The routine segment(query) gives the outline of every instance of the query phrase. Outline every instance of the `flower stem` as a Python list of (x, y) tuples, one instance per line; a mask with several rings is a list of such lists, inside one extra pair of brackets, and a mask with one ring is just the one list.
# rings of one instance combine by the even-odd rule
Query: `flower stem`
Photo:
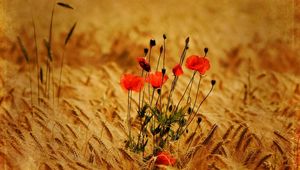
[(131, 142), (131, 130), (130, 115), (131, 106), (130, 97), (130, 90), (128, 90), (128, 107), (127, 120), (128, 128), (129, 142)]
[(178, 79), (178, 78), (179, 77), (175, 76), (172, 82), (171, 88), (170, 92), (168, 96), (168, 104), (167, 102), (166, 113), (168, 109), (169, 108), (170, 102), (172, 95), (173, 92), (175, 88), (176, 83)]
[(193, 106), (192, 111), (193, 113), (194, 108), (195, 108), (198, 97), (200, 87), (201, 79), (202, 81), (202, 76), (200, 73), (200, 76), (199, 81), (197, 87), (196, 96)]
[(189, 87), (193, 81), (195, 75), (197, 71), (194, 71), (193, 75), (186, 88), (184, 92), (177, 105), (176, 104), (175, 112), (177, 110), (186, 93)]
[[(186, 155), (194, 139), (194, 135), (189, 143), (188, 148), (186, 150)], [(196, 135), (196, 132), (199, 127), (200, 124), (198, 123), (193, 133), (192, 134)]]
[(58, 94), (58, 100), (57, 98), (58, 101), (57, 101), (59, 105), (60, 91), (61, 93), (61, 80), (63, 68), (64, 61), (65, 51), (65, 47), (66, 47), (64, 44), (62, 55), (61, 63), (60, 72), (59, 79), (58, 92), (57, 96)]
[[(158, 71), (158, 67), (160, 62), (160, 60), (162, 53), (163, 47), (161, 45), (160, 52), (157, 63), (156, 67), (156, 71)], [(163, 66), (163, 68), (164, 68), (164, 67)]]
[[(143, 93), (143, 89), (142, 92), (140, 90), (139, 95), (138, 110), (140, 111), (141, 107), (141, 94)], [(142, 68), (141, 77), (143, 77), (144, 71)], [(143, 104), (142, 105), (143, 107)]]
[(201, 102), (198, 107), (196, 111), (195, 113), (194, 111), (194, 114), (190, 121), (188, 122), (184, 130), (185, 131), (193, 120), (197, 114), (200, 108), (203, 103), (208, 97), (212, 91), (214, 87), (214, 86), (213, 84), (210, 90)]

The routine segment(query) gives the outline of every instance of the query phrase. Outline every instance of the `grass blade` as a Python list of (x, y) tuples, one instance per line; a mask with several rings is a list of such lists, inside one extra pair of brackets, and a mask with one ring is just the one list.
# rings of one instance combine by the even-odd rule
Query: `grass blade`
[(61, 2), (59, 2), (56, 4), (62, 7), (70, 9), (75, 9), (73, 7), (68, 4)]
[(77, 23), (76, 21), (73, 26), (71, 28), (65, 40), (65, 46), (67, 44), (71, 37), (73, 33)]
[(29, 63), (29, 56), (25, 47), (20, 37), (18, 35), (17, 40), (18, 38), (18, 43), (22, 51), (24, 57), (27, 63)]
[(47, 55), (50, 61), (52, 62), (52, 53), (50, 43), (45, 39), (44, 38), (44, 43), (47, 50)]
[(43, 70), (41, 66), (40, 68), (40, 80), (42, 84), (43, 82)]

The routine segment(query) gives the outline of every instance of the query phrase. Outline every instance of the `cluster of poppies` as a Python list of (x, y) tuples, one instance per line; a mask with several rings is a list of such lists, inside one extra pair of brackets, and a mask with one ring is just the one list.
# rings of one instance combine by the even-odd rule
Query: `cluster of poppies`
[[(128, 139), (126, 142), (126, 147), (131, 148), (132, 151), (137, 152), (143, 152), (143, 157), (144, 155), (145, 148), (148, 143), (148, 136), (146, 131), (150, 131), (152, 135), (153, 141), (152, 139), (153, 152), (150, 156), (155, 158), (155, 165), (175, 165), (176, 159), (164, 149), (165, 145), (170, 140), (176, 141), (183, 134), (195, 117), (198, 112), (201, 105), (208, 96), (212, 89), (215, 83), (214, 79), (212, 82), (212, 88), (196, 109), (195, 108), (197, 102), (199, 91), (199, 87), (202, 76), (210, 69), (210, 64), (209, 60), (206, 56), (209, 48), (204, 48), (204, 56), (196, 55), (191, 55), (185, 59), (186, 53), (188, 49), (189, 38), (187, 37), (185, 46), (179, 61), (172, 69), (173, 77), (172, 85), (168, 92), (167, 104), (162, 104), (162, 98), (161, 93), (163, 86), (169, 78), (166, 73), (165, 60), (165, 43), (166, 37), (164, 34), (164, 44), (160, 49), (160, 53), (157, 62), (156, 68), (152, 70), (151, 63), (151, 50), (156, 45), (155, 40), (150, 40), (150, 46), (149, 51), (146, 47), (144, 50), (145, 57), (136, 57), (137, 62), (141, 68), (141, 75), (127, 74), (122, 75), (120, 82), (123, 89), (128, 92), (128, 111), (127, 115), (128, 133)], [(184, 92), (177, 104), (173, 103), (172, 97), (178, 78), (184, 74), (182, 66), (184, 65), (184, 60), (187, 69), (193, 71), (193, 75)], [(141, 123), (140, 132), (138, 133), (137, 142), (131, 134), (131, 121), (130, 117), (132, 92), (139, 92), (138, 110), (137, 113), (139, 120)], [(196, 73), (200, 73), (200, 78), (194, 104), (193, 107), (189, 107), (188, 112), (189, 116), (187, 117), (180, 105), (187, 91), (192, 88), (194, 77)], [(155, 91), (159, 94), (154, 105), (152, 102), (155, 97)], [(148, 95), (144, 87), (147, 82), (148, 84)], [(159, 62), (163, 53), (163, 60), (162, 64)], [(178, 129), (174, 129), (176, 124), (180, 125)], [(190, 91), (188, 94), (188, 100), (190, 100)], [(159, 65), (163, 65), (159, 72)], [(197, 121), (198, 126), (201, 121)], [(151, 92), (150, 87), (152, 87), (152, 95)], [(146, 98), (148, 98), (148, 103), (146, 102)], [(201, 120), (200, 116), (197, 120)]]
[[(164, 71), (158, 71), (151, 73), (151, 67), (149, 63), (146, 59), (145, 57), (137, 57), (137, 61), (141, 67), (144, 71), (149, 72), (149, 75), (145, 78), (137, 75), (131, 74), (124, 74), (121, 78), (121, 85), (125, 90), (130, 91), (140, 92), (144, 86), (145, 82), (150, 83), (153, 88), (161, 88), (164, 83), (168, 80), (168, 76), (166, 75)], [(198, 71), (202, 76), (210, 68), (210, 64), (209, 60), (204, 56), (192, 55), (187, 58), (186, 63), (186, 67), (191, 70)], [(172, 71), (174, 75), (178, 77), (182, 75), (183, 73), (182, 65), (181, 64), (177, 64), (173, 67)]]

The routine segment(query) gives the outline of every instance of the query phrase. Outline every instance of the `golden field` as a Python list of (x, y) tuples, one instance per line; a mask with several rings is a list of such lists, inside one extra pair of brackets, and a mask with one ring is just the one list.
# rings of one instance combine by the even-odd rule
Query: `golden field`
[[(196, 54), (203, 54), (203, 47), (209, 47), (208, 57), (212, 67), (207, 73), (202, 86), (201, 98), (208, 92), (211, 79), (215, 79), (217, 84), (212, 94), (204, 104), (199, 113), (203, 121), (192, 142), (192, 150), (186, 153), (191, 133), (187, 133), (182, 139), (171, 148), (182, 167), (173, 167), (168, 169), (225, 169), (232, 170), (255, 169), (300, 169), (300, 164), (297, 152), (299, 140), (300, 92), (299, 24), (300, 20), (299, 2), (295, 0), (246, 0), (234, 1), (222, 0), (215, 2), (207, 0), (176, 1), (169, 0), (165, 1), (151, 0), (137, 1), (129, 0), (119, 1), (97, 0), (83, 1), (69, 0), (64, 2), (73, 5), (74, 11), (55, 6), (53, 29), (53, 68), (48, 90), (45, 83), (39, 84), (40, 98), (38, 103), (38, 71), (36, 67), (35, 48), (32, 19), (36, 26), (39, 59), (42, 68), (46, 69), (47, 52), (43, 44), (43, 39), (48, 37), (51, 11), (55, 2), (48, 0), (42, 1), (0, 0), (0, 88), (0, 169), (147, 169), (150, 165), (142, 161), (142, 157), (125, 149), (126, 130), (127, 94), (120, 86), (120, 78), (123, 73), (140, 71), (135, 58), (143, 55), (143, 48), (148, 47), (149, 39), (156, 39), (157, 45), (154, 49), (154, 58), (159, 54), (159, 46), (163, 43), (162, 34), (167, 33), (167, 73), (171, 75), (171, 68), (179, 59), (186, 37), (190, 37), (190, 46), (187, 55)], [(58, 101), (57, 92), (59, 84), (60, 63), (66, 34), (75, 21), (77, 25), (74, 33), (65, 49), (65, 62), (61, 82), (61, 95)], [(191, 73), (188, 69), (184, 68), (185, 75), (180, 78), (175, 93), (174, 100), (178, 100), (189, 80)], [(22, 38), (31, 58), (30, 63), (26, 64), (16, 40), (17, 35)], [(134, 126), (134, 132), (137, 133), (138, 127)], [(171, 79), (165, 86), (170, 87)], [(197, 91), (194, 87), (192, 95)], [(136, 101), (138, 96), (132, 97)]]

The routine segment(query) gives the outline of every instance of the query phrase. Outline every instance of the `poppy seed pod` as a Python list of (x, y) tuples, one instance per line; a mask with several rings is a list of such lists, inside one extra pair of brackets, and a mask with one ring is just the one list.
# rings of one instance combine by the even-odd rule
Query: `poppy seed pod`
[(160, 96), (161, 92), (161, 89), (157, 89), (157, 92)]
[(213, 87), (216, 83), (216, 80), (211, 80), (211, 84)]
[(185, 41), (187, 45), (189, 42), (189, 37), (187, 37)]
[(165, 75), (166, 73), (166, 69), (164, 67), (162, 70), (162, 74)]
[(204, 53), (207, 54), (208, 52), (208, 48), (206, 48), (208, 47), (204, 48)]
[(153, 39), (151, 39), (150, 42), (150, 47), (152, 47), (156, 45), (156, 41)]
[(188, 109), (188, 114), (191, 114), (192, 112), (192, 108), (190, 106)]
[(199, 125), (201, 123), (202, 119), (201, 117), (198, 117), (197, 122)]
[(163, 51), (163, 46), (161, 46), (160, 49), (160, 53), (164, 52)]
[(163, 38), (166, 39), (167, 39), (166, 34), (163, 34)]
[(171, 112), (173, 108), (171, 104), (168, 109), (169, 111), (170, 112)]
[(148, 52), (148, 48), (144, 48), (144, 55), (146, 56)]

